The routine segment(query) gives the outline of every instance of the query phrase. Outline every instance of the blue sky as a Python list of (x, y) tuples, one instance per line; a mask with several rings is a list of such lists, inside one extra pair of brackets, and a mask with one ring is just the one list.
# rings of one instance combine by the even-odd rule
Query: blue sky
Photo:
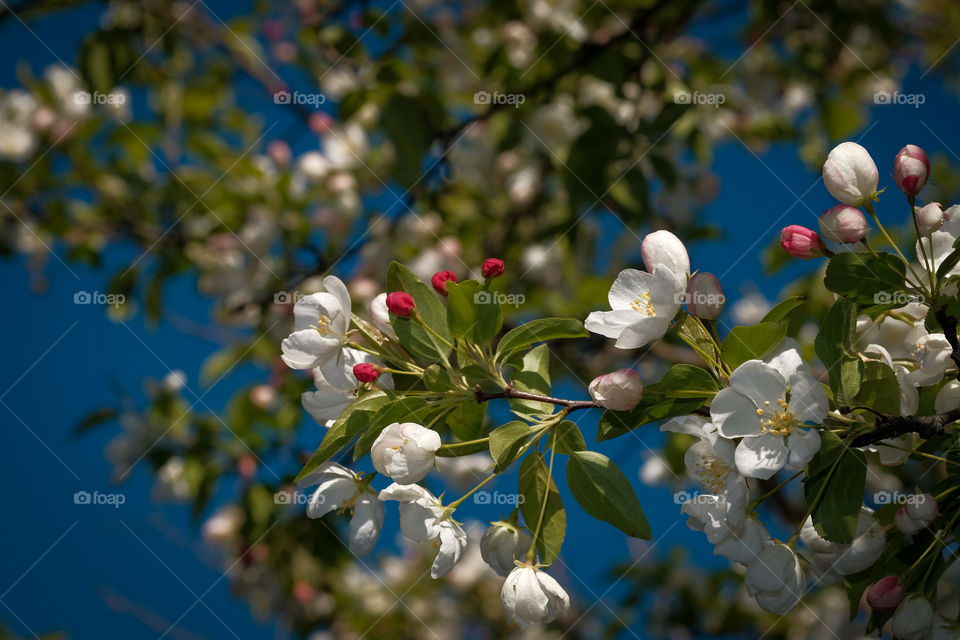
[[(184, 507), (150, 502), (150, 474), (139, 468), (122, 487), (111, 486), (102, 448), (114, 432), (108, 429), (77, 438), (70, 430), (88, 410), (116, 401), (113, 389), (119, 380), (128, 392), (137, 392), (144, 377), (162, 378), (170, 368), (183, 369), (196, 393), (199, 367), (218, 346), (164, 324), (149, 329), (139, 316), (125, 325), (109, 321), (99, 307), (73, 305), (74, 292), (104, 290), (109, 272), (130, 260), (130, 248), (111, 250), (103, 270), (69, 266), (73, 273), (52, 258), (45, 271), (50, 285), (42, 295), (31, 291), (28, 268), (20, 258), (0, 261), (0, 277), (6, 312), (0, 315), (3, 369), (0, 373), (0, 417), (8, 440), (0, 451), (0, 481), (4, 485), (6, 525), (0, 531), (7, 558), (0, 571), (0, 618), (23, 635), (64, 629), (77, 639), (150, 635), (138, 616), (115, 613), (106, 602), (120, 596), (130, 606), (146, 607), (169, 624), (185, 613), (179, 625), (205, 637), (229, 637), (226, 627), (241, 630), (243, 638), (273, 638), (278, 630), (255, 620), (244, 603), (232, 598), (215, 556), (203, 547)], [(717, 273), (730, 296), (752, 287), (771, 297), (791, 278), (815, 268), (816, 264), (794, 263), (775, 279), (762, 278), (761, 253), (784, 225), (795, 223), (816, 227), (815, 215), (834, 204), (821, 183), (799, 160), (795, 145), (776, 145), (758, 158), (735, 140), (718, 148), (714, 165), (723, 185), (718, 198), (706, 211), (707, 219), (723, 227), (726, 239), (690, 247), (693, 267)], [(943, 92), (933, 75), (921, 81), (915, 71), (904, 90), (926, 94), (925, 107), (879, 106), (873, 109), (874, 122), (860, 142), (870, 150), (881, 169), (881, 185), (895, 186), (889, 174), (896, 151), (906, 143), (920, 144), (932, 155), (957, 147), (959, 132), (954, 125), (956, 98)], [(607, 568), (630, 554), (625, 538), (611, 527), (586, 516), (566, 493), (570, 525), (562, 561), (580, 578), (566, 581), (577, 598), (588, 605), (608, 588)], [(726, 564), (712, 557), (703, 536), (676, 522), (678, 509), (668, 489), (641, 487), (634, 473), (647, 448), (629, 436), (597, 447), (630, 472), (654, 529), (654, 538), (668, 532), (669, 544), (688, 547), (699, 564)], [(96, 22), (96, 11), (73, 12), (70, 22), (43, 20), (30, 25), (52, 52), (14, 20), (0, 26), (5, 55), (28, 61), (36, 73), (58, 56), (70, 62), (82, 31)], [(192, 282), (181, 277), (167, 294), (180, 314), (202, 323), (209, 317), (209, 303), (195, 293)], [(80, 490), (124, 493), (127, 502), (120, 507), (73, 505), (73, 493)], [(203, 401), (213, 409), (223, 408), (231, 390), (260, 374), (244, 370), (209, 392)], [(905, 208), (895, 193), (878, 210), (902, 221)], [(558, 382), (557, 395), (582, 395), (583, 390), (569, 381)], [(579, 416), (584, 433), (594, 434), (597, 416), (586, 412)], [(16, 86), (13, 64), (0, 69), (0, 85)], [(470, 505), (466, 514), (490, 519), (489, 509)], [(659, 433), (643, 432), (643, 443), (656, 449)], [(396, 515), (391, 509), (388, 519), (395, 527)]]

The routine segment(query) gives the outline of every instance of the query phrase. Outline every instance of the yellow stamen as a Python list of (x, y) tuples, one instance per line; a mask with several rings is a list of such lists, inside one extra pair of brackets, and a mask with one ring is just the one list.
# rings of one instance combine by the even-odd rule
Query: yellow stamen
[(650, 292), (645, 292), (640, 294), (632, 301), (630, 305), (632, 309), (648, 317), (652, 317), (656, 315), (656, 311), (654, 306), (650, 301)]

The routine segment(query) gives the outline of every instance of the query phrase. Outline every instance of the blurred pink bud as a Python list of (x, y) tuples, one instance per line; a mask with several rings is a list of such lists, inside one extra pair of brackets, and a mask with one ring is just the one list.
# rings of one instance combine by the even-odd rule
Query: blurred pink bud
[(826, 255), (824, 243), (818, 234), (812, 230), (799, 225), (791, 225), (781, 230), (781, 247), (789, 254), (794, 257), (806, 260)]
[(925, 237), (929, 236), (940, 228), (945, 222), (949, 220), (949, 215), (942, 210), (940, 203), (930, 203), (916, 211), (917, 221), (920, 235)]
[(292, 159), (292, 152), (289, 146), (285, 141), (279, 140), (274, 140), (269, 143), (267, 147), (267, 154), (276, 165), (281, 166), (288, 166)]
[(326, 133), (333, 127), (333, 119), (329, 114), (318, 111), (310, 114), (308, 121), (308, 127), (314, 134), (319, 135)]
[(911, 535), (915, 534), (929, 526), (939, 513), (938, 505), (936, 500), (931, 494), (917, 494), (907, 497), (906, 503), (897, 510), (894, 518), (896, 525), (901, 532)]
[(897, 154), (894, 164), (894, 177), (897, 185), (906, 195), (917, 195), (924, 186), (929, 176), (930, 170), (930, 163), (927, 154), (919, 147), (915, 145), (906, 145)]
[(825, 239), (840, 243), (855, 243), (865, 239), (869, 227), (865, 217), (859, 209), (845, 204), (839, 204), (827, 210), (820, 216), (819, 223), (820, 232)]
[(276, 389), (272, 386), (265, 384), (261, 384), (253, 387), (249, 393), (249, 398), (252, 404), (257, 407), (265, 410), (270, 408), (276, 399), (277, 395)]
[(643, 399), (643, 385), (638, 373), (632, 369), (621, 369), (595, 378), (588, 387), (589, 392), (593, 400), (602, 407), (617, 411), (624, 411), (632, 409)]
[(898, 577), (894, 575), (889, 575), (882, 578), (869, 587), (866, 593), (866, 600), (869, 606), (876, 611), (884, 612), (895, 610), (902, 600), (904, 595), (905, 590)]
[(685, 302), (688, 312), (695, 317), (707, 320), (714, 320), (720, 315), (725, 303), (725, 297), (718, 279), (713, 274), (706, 272), (698, 272), (691, 277), (686, 288)]

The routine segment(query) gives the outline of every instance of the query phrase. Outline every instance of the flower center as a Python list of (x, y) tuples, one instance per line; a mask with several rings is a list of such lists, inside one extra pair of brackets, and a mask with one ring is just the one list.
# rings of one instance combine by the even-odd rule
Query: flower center
[(760, 418), (763, 432), (783, 436), (787, 436), (791, 433), (796, 421), (793, 415), (789, 410), (788, 404), (783, 398), (778, 398), (777, 403), (778, 407), (773, 409), (770, 401), (764, 401), (764, 408), (757, 408), (757, 414)]
[(331, 334), (330, 326), (330, 318), (327, 316), (320, 316), (317, 320), (316, 324), (317, 330), (321, 333), (319, 334), (325, 337)]
[(710, 456), (706, 454), (702, 454), (699, 461), (695, 463), (699, 479), (706, 489), (712, 493), (717, 494), (721, 493), (725, 486), (725, 479), (731, 468), (717, 456)]
[(647, 317), (652, 317), (656, 315), (656, 311), (654, 306), (650, 301), (650, 292), (645, 292), (638, 295), (630, 304), (631, 308), (637, 312)]

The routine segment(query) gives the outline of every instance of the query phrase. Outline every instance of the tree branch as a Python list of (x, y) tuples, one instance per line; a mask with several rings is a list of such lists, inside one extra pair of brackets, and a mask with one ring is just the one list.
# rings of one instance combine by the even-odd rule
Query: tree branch
[[(960, 342), (957, 336), (957, 328), (958, 322), (956, 318), (949, 314), (944, 306), (937, 306), (934, 312), (935, 318), (943, 330), (946, 338), (951, 347), (951, 358), (956, 366), (960, 369)], [(956, 379), (960, 380), (960, 370)]]
[(916, 433), (926, 439), (943, 434), (946, 425), (960, 419), (960, 409), (955, 409), (944, 413), (928, 416), (896, 416), (884, 415), (877, 420), (875, 431), (858, 436), (850, 445), (855, 448), (867, 446), (883, 440), (911, 433)]
[(595, 401), (580, 400), (570, 400), (520, 391), (508, 385), (504, 391), (488, 393), (484, 391), (480, 385), (476, 385), (475, 394), (478, 403), (495, 399), (520, 399), (536, 401), (548, 403), (564, 407), (568, 413), (578, 409), (601, 408)]

